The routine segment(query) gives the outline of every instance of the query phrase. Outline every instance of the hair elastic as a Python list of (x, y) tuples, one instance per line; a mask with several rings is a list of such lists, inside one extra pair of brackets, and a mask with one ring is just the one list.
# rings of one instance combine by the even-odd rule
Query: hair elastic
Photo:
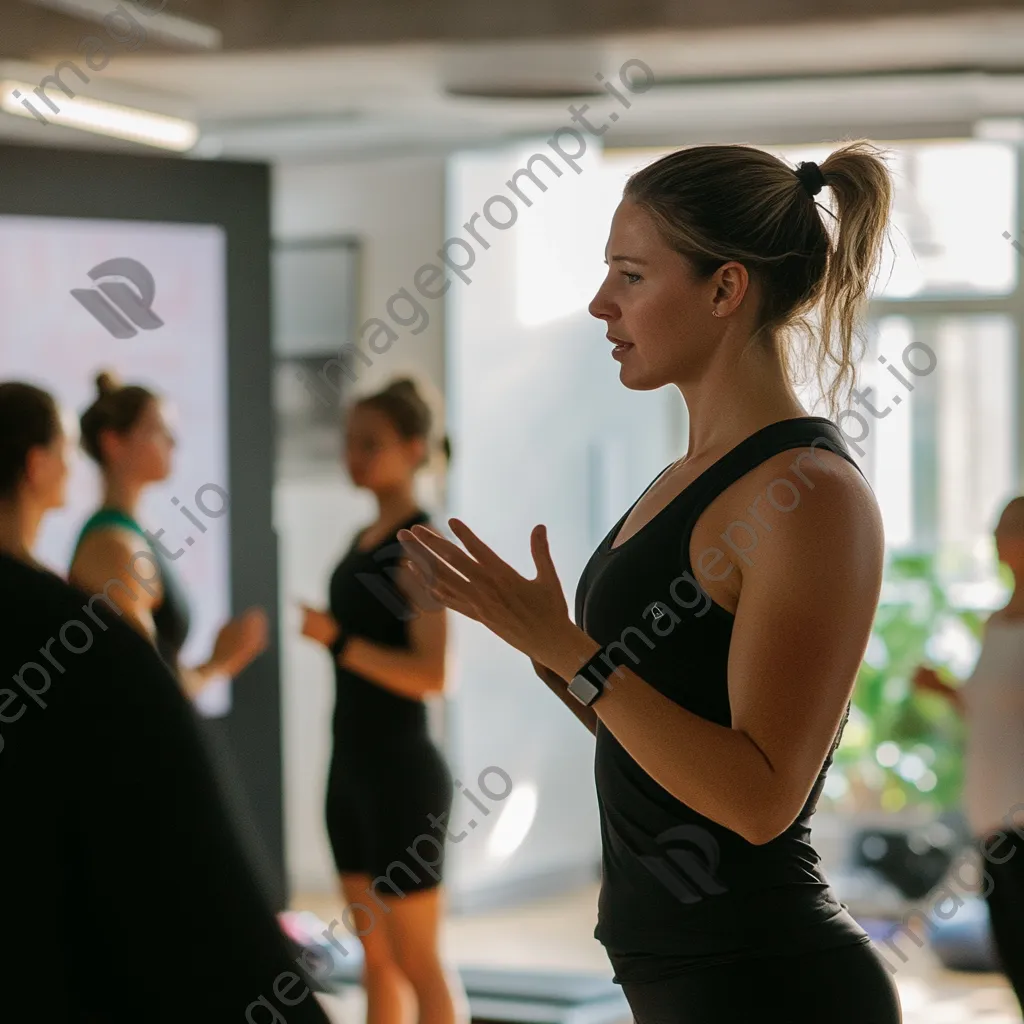
[(816, 196), (827, 183), (818, 163), (811, 161), (799, 163), (795, 172), (796, 176), (807, 192), (812, 197)]

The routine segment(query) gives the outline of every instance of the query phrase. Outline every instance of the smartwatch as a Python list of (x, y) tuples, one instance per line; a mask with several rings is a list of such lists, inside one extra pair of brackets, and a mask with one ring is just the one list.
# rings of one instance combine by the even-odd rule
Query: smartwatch
[(606, 652), (602, 647), (578, 670), (568, 685), (568, 691), (585, 706), (590, 706), (603, 694), (606, 683), (606, 678), (602, 670), (607, 671)]

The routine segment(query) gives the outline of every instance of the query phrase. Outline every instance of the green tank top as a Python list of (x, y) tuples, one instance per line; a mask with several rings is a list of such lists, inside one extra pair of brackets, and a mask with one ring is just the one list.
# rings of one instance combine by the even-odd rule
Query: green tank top
[[(188, 636), (190, 617), (187, 600), (170, 567), (167, 559), (158, 546), (153, 544), (143, 528), (135, 519), (119, 509), (101, 508), (88, 519), (81, 529), (75, 547), (75, 558), (84, 539), (95, 530), (109, 528), (122, 528), (137, 534), (142, 542), (135, 555), (145, 555), (155, 563), (158, 571), (156, 576), (163, 590), (159, 605), (154, 607), (152, 615), (156, 631), (155, 644), (162, 658), (172, 669), (177, 670), (178, 655)], [(151, 582), (154, 578), (151, 569), (140, 568), (133, 575), (141, 581)], [(134, 554), (130, 566), (126, 566), (130, 571), (135, 562)]]

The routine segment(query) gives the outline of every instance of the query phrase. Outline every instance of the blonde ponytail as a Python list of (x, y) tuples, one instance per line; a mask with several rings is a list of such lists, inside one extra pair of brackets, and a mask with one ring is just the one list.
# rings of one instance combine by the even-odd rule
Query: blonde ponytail
[(890, 174), (878, 149), (862, 139), (835, 150), (819, 167), (832, 193), (836, 216), (821, 299), (816, 358), (817, 381), (833, 415), (854, 385), (857, 356), (854, 351), (855, 332), (879, 267), (886, 238), (893, 192)]

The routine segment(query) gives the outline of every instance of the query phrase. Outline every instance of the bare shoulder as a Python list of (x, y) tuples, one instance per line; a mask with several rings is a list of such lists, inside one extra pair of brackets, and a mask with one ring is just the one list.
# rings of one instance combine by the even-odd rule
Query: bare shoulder
[(101, 567), (113, 571), (125, 570), (129, 561), (136, 553), (147, 549), (137, 534), (130, 530), (115, 526), (100, 528), (90, 531), (83, 540), (76, 553), (74, 565), (89, 568)]
[(871, 488), (859, 470), (843, 457), (828, 449), (805, 447), (783, 452), (769, 458), (752, 473), (752, 486), (763, 499), (763, 507), (770, 511), (775, 543), (765, 546), (765, 561), (778, 566), (802, 552), (811, 553), (819, 564), (840, 566), (853, 559), (880, 568), (884, 557), (884, 533), (881, 513)]
[[(151, 552), (143, 540), (133, 531), (117, 527), (104, 527), (90, 532), (83, 540), (76, 553), (69, 574), (69, 580), (77, 586), (92, 590), (102, 589), (113, 580), (121, 580), (133, 591), (139, 591), (138, 573), (151, 581), (153, 576), (152, 564), (136, 569), (137, 556), (152, 559)], [(154, 592), (153, 583), (146, 590), (151, 596)]]

